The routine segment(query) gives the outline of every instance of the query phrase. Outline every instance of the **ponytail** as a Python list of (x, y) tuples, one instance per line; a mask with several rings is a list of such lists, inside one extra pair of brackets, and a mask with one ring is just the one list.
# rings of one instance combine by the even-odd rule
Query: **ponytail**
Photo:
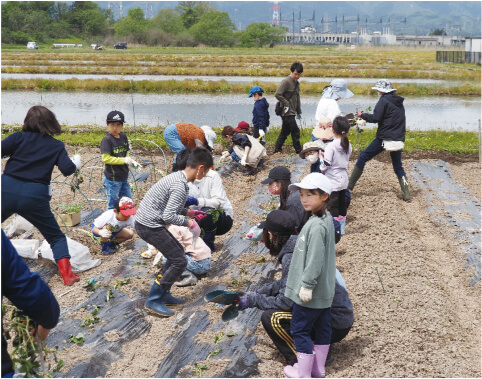
[(350, 125), (346, 117), (342, 116), (338, 116), (334, 119), (333, 124), (333, 130), (339, 135), (341, 135), (341, 145), (345, 154), (348, 154), (349, 150), (349, 144), (350, 146), (349, 140), (347, 135), (349, 131), (350, 127)]

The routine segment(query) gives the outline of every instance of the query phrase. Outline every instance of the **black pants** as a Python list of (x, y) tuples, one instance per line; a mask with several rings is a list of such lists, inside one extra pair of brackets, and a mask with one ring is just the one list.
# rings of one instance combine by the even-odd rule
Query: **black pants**
[[(274, 343), (277, 348), (285, 358), (288, 365), (292, 365), (297, 362), (296, 352), (293, 339), (290, 332), (291, 324), (292, 312), (282, 311), (274, 309), (270, 309), (263, 312), (261, 317), (261, 321), (265, 330)], [(350, 331), (351, 327), (344, 329), (338, 329), (332, 328), (331, 340), (331, 344), (341, 341)]]
[(330, 196), (330, 209), (329, 207), (330, 212), (333, 217), (344, 216), (346, 216), (347, 212), (346, 195), (346, 190), (343, 190), (339, 191), (333, 191)]
[(166, 257), (167, 261), (163, 268), (163, 269), (159, 276), (161, 279), (159, 283), (164, 289), (170, 289), (174, 282), (178, 281), (181, 277), (182, 272), (186, 269), (187, 261), (184, 248), (176, 239), (165, 227), (151, 228), (135, 222), (135, 228), (137, 233), (143, 240), (152, 245)]
[[(211, 214), (209, 214), (200, 221), (199, 222), (199, 226), (204, 230), (203, 240), (214, 253), (215, 249), (214, 243), (216, 235), (222, 235), (228, 232), (231, 228), (233, 224), (233, 219), (223, 211), (219, 216), (218, 220), (215, 222)], [(213, 209), (209, 207), (205, 207), (201, 210), (206, 211)]]
[(300, 142), (300, 130), (296, 122), (294, 115), (282, 117), (282, 124), (281, 131), (276, 142), (275, 147), (275, 151), (282, 151), (283, 144), (289, 135), (291, 134), (294, 149), (297, 154), (301, 152), (302, 148)]

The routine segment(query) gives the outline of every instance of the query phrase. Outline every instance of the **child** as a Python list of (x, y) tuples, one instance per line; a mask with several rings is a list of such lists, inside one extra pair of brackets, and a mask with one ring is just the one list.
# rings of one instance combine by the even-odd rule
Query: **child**
[(311, 141), (315, 141), (319, 143), (322, 148), (327, 144), (332, 141), (334, 137), (332, 127), (333, 124), (331, 118), (322, 118), (319, 122), (318, 126), (314, 128), (312, 132)]
[(342, 235), (344, 235), (347, 208), (346, 203), (346, 189), (348, 185), (348, 176), (347, 172), (349, 160), (352, 151), (352, 147), (348, 139), (348, 134), (350, 127), (348, 120), (344, 116), (339, 116), (334, 119), (333, 125), (334, 141), (326, 146), (324, 156), (324, 164), (326, 167), (325, 174), (330, 180), (332, 184), (332, 192), (331, 197), (332, 203), (331, 208), (331, 212), (334, 218), (340, 222), (342, 229)]
[(107, 255), (114, 253), (119, 248), (119, 244), (129, 239), (132, 239), (134, 235), (133, 231), (125, 228), (127, 226), (133, 228), (135, 227), (135, 218), (132, 216), (136, 214), (136, 209), (131, 199), (125, 196), (116, 200), (114, 205), (114, 209), (109, 209), (97, 218), (94, 221), (91, 227), (91, 230), (94, 236), (101, 238), (102, 254)]
[(310, 173), (316, 172), (321, 173), (320, 164), (323, 160), (324, 154), (320, 146), (317, 142), (308, 142), (303, 145), (303, 150), (298, 154), (302, 159), (306, 159), (310, 165)]
[(42, 106), (33, 106), (28, 111), (21, 131), (14, 133), (2, 140), (1, 144), (2, 156), (9, 156), (1, 182), (2, 197), (1, 206), (1, 221), (3, 222), (13, 214), (17, 213), (38, 228), (49, 244), (53, 252), (54, 257), (65, 285), (72, 285), (81, 279), (71, 270), (70, 257), (66, 237), (62, 232), (50, 208), (51, 191), (50, 184), (53, 169), (56, 165), (64, 176), (69, 176), (82, 166), (80, 155), (76, 155), (70, 159), (63, 143), (57, 140), (53, 136), (62, 132), (61, 127), (52, 111)]
[[(403, 201), (410, 201), (410, 195), (409, 188), (405, 172), (402, 165), (402, 155), (403, 141), (405, 141), (406, 125), (405, 109), (403, 104), (404, 98), (396, 95), (391, 82), (385, 79), (382, 79), (377, 81), (373, 89), (378, 91), (380, 99), (376, 105), (373, 114), (357, 112), (357, 116), (370, 123), (378, 123), (378, 128), (376, 133), (376, 137), (365, 150), (361, 152), (349, 180), (348, 188), (352, 190), (363, 172), (365, 164), (379, 154), (385, 149), (389, 151), (395, 173), (398, 178), (401, 187), (402, 197)], [(385, 146), (386, 142), (395, 143), (400, 146), (393, 149), (389, 149)]]
[(121, 197), (125, 196), (132, 199), (130, 185), (128, 179), (129, 170), (128, 166), (139, 167), (140, 165), (129, 156), (129, 143), (126, 135), (121, 132), (124, 121), (124, 113), (115, 110), (108, 113), (106, 121), (108, 132), (101, 142), (100, 148), (102, 156), (102, 160), (105, 165), (103, 181), (103, 185), (106, 191), (107, 198), (108, 202), (107, 209), (113, 209), (116, 200)]
[(238, 133), (251, 134), (251, 132), (250, 127), (248, 123), (244, 121), (240, 121), (235, 129), (235, 132)]
[(184, 304), (184, 299), (172, 296), (170, 290), (174, 282), (178, 280), (188, 264), (184, 248), (167, 229), (168, 224), (187, 226), (196, 239), (200, 236), (200, 228), (194, 219), (187, 219), (186, 215), (200, 220), (206, 215), (204, 211), (188, 210), (184, 208), (188, 193), (188, 182), (203, 179), (213, 164), (213, 160), (209, 151), (204, 148), (194, 148), (188, 159), (186, 169), (172, 173), (162, 178), (147, 191), (138, 208), (136, 216), (135, 227), (138, 234), (143, 240), (152, 245), (164, 255), (167, 259), (162, 272), (158, 274), (157, 278), (153, 284), (145, 304), (146, 309), (161, 316), (171, 316), (175, 313), (165, 305)]
[(253, 127), (253, 137), (258, 138), (263, 145), (265, 145), (265, 141), (264, 138), (266, 133), (268, 132), (270, 119), (269, 110), (268, 112), (269, 105), (267, 101), (263, 96), (263, 90), (260, 86), (256, 85), (251, 88), (248, 97), (252, 97), (255, 101), (253, 109), (253, 117), (252, 121)]
[(195, 243), (194, 243), (192, 234), (187, 227), (170, 224), (168, 230), (179, 242), (184, 248), (187, 261), (186, 271), (182, 273), (183, 281), (173, 283), (178, 286), (195, 285), (198, 279), (192, 274), (202, 275), (209, 271), (211, 264), (211, 251), (210, 249), (203, 240), (198, 238)]
[[(305, 210), (313, 213), (302, 229), (295, 246), (286, 284), (285, 296), (294, 301), (291, 329), (298, 360), (298, 366), (285, 366), (284, 371), (285, 375), (291, 378), (308, 378), (313, 376), (318, 377), (325, 377), (325, 363), (331, 340), (331, 307), (335, 290), (335, 234), (332, 217), (327, 210), (327, 202), (332, 190), (331, 181), (321, 173), (310, 173), (299, 183), (290, 185), (290, 190), (299, 190), (301, 195), (301, 201)], [(315, 335), (314, 346), (310, 335), (313, 329)]]
[(228, 150), (232, 159), (244, 166), (248, 166), (252, 168), (257, 168), (261, 160), (267, 156), (266, 150), (257, 139), (247, 134), (236, 132), (234, 128), (230, 126), (225, 126), (222, 132), (222, 136), (228, 141), (234, 143)]

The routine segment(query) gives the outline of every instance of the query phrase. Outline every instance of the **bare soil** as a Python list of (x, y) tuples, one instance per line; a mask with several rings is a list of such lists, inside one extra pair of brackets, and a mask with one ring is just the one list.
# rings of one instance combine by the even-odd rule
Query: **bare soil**
[[(481, 285), (470, 286), (469, 281), (474, 272), (464, 269), (465, 259), (461, 242), (455, 239), (449, 226), (434, 223), (428, 211), (423, 191), (410, 181), (411, 164), (416, 160), (444, 160), (450, 163), (452, 175), (459, 184), (469, 190), (480, 203), (480, 166), (476, 156), (468, 156), (434, 153), (411, 153), (404, 155), (404, 164), (411, 187), (412, 201), (408, 203), (402, 201), (398, 181), (393, 172), (388, 154), (382, 154), (368, 164), (352, 195), (345, 235), (337, 246), (337, 265), (342, 272), (354, 307), (355, 322), (348, 336), (334, 347), (334, 363), (327, 368), (327, 377), (481, 377)], [(175, 316), (168, 319), (147, 315), (146, 319), (152, 326), (145, 336), (122, 345), (122, 352), (107, 372), (106, 377), (153, 377), (170, 347), (165, 342), (177, 329)], [(88, 246), (93, 256), (102, 260), (102, 265), (80, 274), (81, 282), (66, 288), (57, 274), (48, 282), (59, 301), (62, 309), (85, 301), (90, 294), (82, 287), (89, 278), (120, 265), (122, 258), (131, 253), (123, 248), (111, 256), (102, 256), (98, 245), (86, 234), (72, 227), (70, 237)], [(231, 231), (217, 240), (217, 252), (212, 255), (214, 266), (223, 249), (223, 239), (239, 231), (239, 215), (251, 214), (246, 209), (256, 187), (272, 166), (269, 158), (265, 169), (253, 176), (233, 174), (223, 180), (228, 196), (234, 207), (234, 225)], [(255, 333), (257, 340), (254, 350), (259, 359), (259, 377), (283, 377), (284, 360), (259, 324)], [(73, 365), (91, 355), (89, 347), (74, 345), (58, 354), (67, 363), (61, 373), (66, 373)], [(221, 374), (229, 361), (212, 356), (208, 368), (200, 371), (203, 378)], [(222, 278), (210, 276), (200, 279), (200, 285), (222, 282), (229, 285), (230, 278), (229, 271), (240, 270), (244, 259), (242, 254)], [(127, 293), (136, 287), (148, 291), (152, 283), (152, 278), (133, 278), (129, 285), (122, 287)], [(192, 301), (200, 296), (195, 287), (173, 288), (173, 294)], [(223, 310), (205, 302), (198, 311), (206, 311), (211, 322), (218, 321)], [(178, 371), (178, 376), (193, 376), (196, 368), (194, 363)], [(210, 341), (215, 337), (209, 333), (200, 333), (195, 337), (198, 343)], [(98, 149), (84, 149), (83, 160), (95, 156)], [(104, 337), (111, 341), (117, 340), (120, 335), (112, 331)], [(157, 270), (148, 261), (148, 273), (154, 274)], [(253, 212), (251, 219), (254, 225), (261, 218)], [(356, 161), (352, 157), (349, 173)], [(199, 368), (207, 362), (197, 362)], [(83, 313), (75, 316), (82, 319)], [(34, 236), (40, 238), (38, 231)]]

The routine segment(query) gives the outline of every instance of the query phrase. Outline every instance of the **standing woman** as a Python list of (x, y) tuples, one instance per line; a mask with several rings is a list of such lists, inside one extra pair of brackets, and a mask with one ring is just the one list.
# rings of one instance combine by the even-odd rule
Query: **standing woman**
[(366, 163), (384, 150), (389, 151), (394, 171), (399, 181), (403, 200), (410, 201), (410, 194), (405, 172), (402, 165), (402, 149), (405, 141), (406, 125), (405, 109), (403, 104), (404, 98), (396, 95), (391, 82), (385, 79), (377, 80), (375, 87), (371, 87), (378, 92), (380, 98), (374, 109), (373, 114), (358, 112), (357, 116), (370, 123), (378, 123), (378, 127), (375, 138), (366, 149), (361, 152), (349, 180), (348, 188), (352, 190), (363, 172), (364, 167)]
[(71, 270), (70, 257), (66, 237), (62, 232), (50, 208), (51, 190), (49, 186), (53, 169), (57, 166), (63, 175), (68, 176), (74, 173), (80, 166), (80, 155), (76, 155), (70, 159), (63, 143), (52, 136), (62, 132), (61, 127), (52, 111), (42, 106), (33, 106), (28, 111), (21, 131), (13, 133), (1, 142), (2, 157), (9, 156), (2, 176), (1, 189), (2, 196), (1, 205), (1, 217), (2, 223), (13, 214), (16, 213), (25, 218), (39, 230), (49, 243), (65, 285), (72, 285), (81, 279)]

